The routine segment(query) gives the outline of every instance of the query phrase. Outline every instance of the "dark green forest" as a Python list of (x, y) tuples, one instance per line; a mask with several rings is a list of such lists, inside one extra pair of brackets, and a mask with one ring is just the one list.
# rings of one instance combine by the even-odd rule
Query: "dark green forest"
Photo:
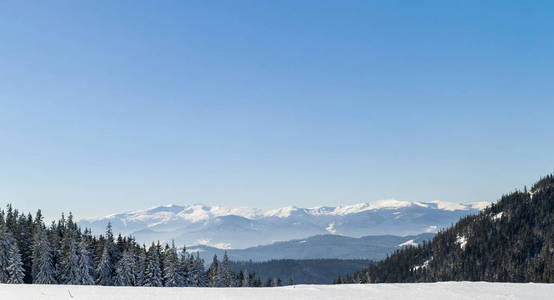
[(370, 260), (360, 259), (305, 259), (301, 260), (291, 259), (282, 259), (278, 260), (272, 260), (263, 262), (241, 261), (236, 262), (232, 261), (230, 263), (231, 269), (237, 273), (244, 269), (254, 273), (260, 277), (264, 283), (269, 279), (280, 278), (284, 280), (283, 284), (310, 284), (314, 283), (323, 284), (328, 284), (332, 283), (338, 274), (345, 275), (365, 268), (374, 263)]
[(531, 190), (516, 191), (506, 195), (479, 214), (463, 218), (453, 226), (438, 233), (434, 239), (419, 246), (407, 248), (396, 252), (377, 264), (363, 270), (344, 277), (340, 276), (336, 279), (336, 283), (395, 283), (449, 281), (537, 282), (554, 282), (554, 216), (553, 212), (554, 202), (554, 175), (548, 175), (533, 185)]

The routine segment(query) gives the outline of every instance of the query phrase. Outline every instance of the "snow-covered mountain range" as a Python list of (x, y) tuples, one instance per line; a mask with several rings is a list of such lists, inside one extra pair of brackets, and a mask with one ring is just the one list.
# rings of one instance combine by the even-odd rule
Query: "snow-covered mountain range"
[(384, 200), (373, 203), (361, 203), (348, 206), (303, 208), (292, 206), (271, 210), (239, 207), (208, 206), (199, 204), (189, 205), (168, 205), (110, 215), (99, 218), (83, 219), (78, 222), (81, 227), (90, 228), (96, 234), (104, 232), (108, 221), (112, 224), (114, 233), (134, 236), (137, 241), (147, 243), (158, 240), (163, 241), (175, 240), (178, 245), (207, 245), (216, 247), (237, 249), (325, 234), (336, 234), (354, 237), (389, 234), (394, 235), (409, 235), (435, 231), (454, 223), (461, 217), (469, 214), (476, 213), (489, 204), (484, 202), (463, 204), (436, 201), (426, 202), (411, 202), (392, 200)]

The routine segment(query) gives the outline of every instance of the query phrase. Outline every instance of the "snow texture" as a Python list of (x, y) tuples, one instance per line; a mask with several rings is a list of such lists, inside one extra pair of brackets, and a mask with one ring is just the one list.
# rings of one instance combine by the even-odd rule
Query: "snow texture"
[(423, 265), (414, 266), (413, 270), (417, 270), (427, 268), (431, 260), (431, 259), (427, 260), (422, 264)]
[(503, 214), (503, 212), (501, 212), (497, 214), (492, 217), (492, 220), (495, 221), (496, 221), (502, 218)]
[(414, 240), (409, 240), (407, 241), (402, 243), (397, 246), (399, 247), (410, 246), (414, 246), (414, 247), (418, 246), (418, 243), (414, 242)]
[(0, 299), (17, 299), (21, 300), (32, 299), (42, 300), (55, 299), (94, 300), (98, 299), (111, 300), (131, 299), (136, 300), (159, 299), (194, 299), (211, 300), (255, 299), (259, 300), (274, 299), (315, 299), (319, 300), (332, 299), (373, 299), (388, 300), (399, 299), (422, 300), (447, 299), (451, 300), (506, 299), (531, 299), (536, 300), (551, 299), (554, 289), (554, 284), (514, 283), (460, 282), (442, 282), (440, 283), (391, 284), (378, 284), (320, 285), (304, 285), (269, 288), (174, 288), (75, 286), (49, 285), (10, 285), (0, 284)]
[(467, 239), (466, 237), (462, 235), (457, 237), (457, 241), (456, 241), (459, 245), (461, 249), (465, 249), (465, 247), (467, 243)]

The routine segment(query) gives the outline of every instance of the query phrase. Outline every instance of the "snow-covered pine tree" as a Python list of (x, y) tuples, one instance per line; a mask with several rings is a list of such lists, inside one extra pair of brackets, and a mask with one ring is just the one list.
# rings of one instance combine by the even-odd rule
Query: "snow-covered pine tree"
[[(0, 226), (0, 283), (7, 283), (9, 279), (8, 267), (9, 265), (9, 258), (11, 247), (11, 240), (9, 236), (11, 234), (5, 229), (7, 223), (6, 219), (6, 223)], [(8, 208), (12, 208), (9, 205)]]
[(124, 251), (122, 257), (119, 261), (116, 270), (116, 274), (114, 280), (114, 284), (117, 286), (131, 286), (135, 281), (133, 271), (134, 257), (133, 252), (130, 248), (130, 250)]
[(85, 236), (82, 236), (78, 246), (78, 249), (77, 253), (78, 257), (78, 266), (79, 278), (80, 280), (79, 284), (84, 285), (94, 285), (94, 280), (91, 274), (92, 271), (89, 250), (88, 251), (89, 246)]
[(178, 256), (178, 272), (180, 276), (181, 280), (181, 285), (184, 286), (194, 286), (192, 280), (192, 270), (193, 264), (190, 262), (193, 262), (192, 256), (187, 254), (186, 249), (184, 246), (182, 251)]
[(9, 260), (8, 259), (11, 246), (9, 245), (8, 232), (4, 229), (5, 225), (0, 226), (0, 283), (7, 283), (9, 278), (8, 268), (9, 264)]
[(249, 287), (249, 284), (250, 280), (248, 270), (245, 270), (243, 274), (243, 276), (241, 284), (242, 287)]
[(164, 268), (163, 272), (164, 280), (164, 286), (169, 287), (175, 287), (184, 285), (182, 276), (179, 271), (179, 258), (173, 241), (171, 248), (166, 247), (166, 251), (164, 253)]
[(138, 249), (138, 253), (135, 260), (136, 262), (136, 272), (135, 285), (138, 286), (143, 286), (145, 282), (145, 273), (147, 256), (146, 255), (146, 249), (144, 244), (143, 247)]
[(144, 278), (143, 286), (159, 287), (163, 285), (162, 278), (162, 273), (160, 267), (160, 260), (158, 247), (153, 243), (148, 250), (147, 254), (145, 271)]
[(204, 270), (204, 260), (200, 257), (199, 252), (196, 253), (196, 257), (194, 260), (193, 269), (192, 267), (193, 272), (192, 276), (194, 281), (195, 286), (199, 287), (203, 287), (207, 286), (206, 277), (206, 273)]
[[(165, 251), (160, 243), (160, 241), (157, 241), (156, 246), (156, 250), (159, 260), (159, 265), (161, 282), (161, 286), (164, 286), (164, 280), (163, 271), (165, 267), (164, 264), (165, 258), (164, 260), (165, 255)], [(170, 247), (166, 244), (165, 248), (169, 248)]]
[[(1, 225), (0, 228), (0, 283), (23, 283), (24, 274), (23, 265), (17, 242), (10, 232), (6, 229), (7, 225)], [(16, 219), (17, 211), (12, 212), (12, 217)], [(6, 224), (8, 224), (8, 217), (6, 220)]]
[(113, 284), (114, 271), (115, 267), (113, 260), (113, 256), (115, 251), (115, 247), (111, 224), (112, 223), (108, 222), (106, 230), (106, 238), (105, 238), (101, 256), (96, 269), (97, 276), (96, 281), (97, 284), (107, 286), (112, 286)]
[(113, 285), (112, 275), (113, 271), (113, 267), (111, 263), (111, 258), (110, 260), (108, 241), (106, 241), (104, 246), (100, 260), (96, 269), (97, 276), (96, 283), (100, 285), (109, 286)]
[(66, 226), (66, 222), (64, 213), (62, 213), (61, 217), (58, 222), (52, 221), (52, 224), (50, 228), (48, 237), (49, 237), (52, 250), (52, 256), (54, 268), (55, 268), (56, 280), (59, 284), (61, 281), (60, 275), (61, 263), (61, 250), (62, 246), (61, 242)]
[(218, 271), (219, 277), (221, 281), (221, 285), (225, 287), (232, 287), (236, 285), (235, 280), (235, 276), (231, 269), (229, 259), (226, 251), (225, 250), (223, 258)]
[(203, 275), (204, 271), (202, 270), (194, 270), (196, 269), (195, 256), (191, 253), (187, 255), (185, 259), (183, 259), (183, 263), (186, 267), (186, 269), (184, 273), (186, 286), (189, 286), (198, 287), (200, 283), (199, 273), (201, 272)]
[(209, 287), (220, 287), (222, 286), (220, 270), (220, 264), (218, 260), (217, 255), (214, 254), (213, 260), (206, 273), (206, 279), (208, 288)]
[(70, 214), (68, 219), (68, 223), (64, 231), (62, 239), (61, 257), (60, 264), (60, 272), (59, 276), (60, 280), (60, 283), (65, 284), (76, 285), (82, 283), (81, 274), (79, 267), (79, 258), (77, 254), (76, 230), (74, 228), (72, 220), (72, 215)]
[(19, 250), (17, 244), (14, 239), (10, 246), (9, 251), (7, 271), (8, 275), (8, 279), (7, 283), (14, 284), (21, 284), (25, 282), (23, 280), (25, 275), (24, 272), (23, 264)]
[(20, 214), (18, 220), (18, 225), (15, 232), (13, 232), (14, 236), (16, 239), (20, 254), (21, 254), (21, 258), (25, 275), (24, 279), (24, 283), (32, 283), (32, 241), (34, 224), (32, 215), (29, 213), (25, 216), (24, 214)]
[(32, 279), (34, 284), (56, 284), (56, 271), (53, 263), (51, 247), (43, 224), (35, 224), (35, 230), (32, 247)]

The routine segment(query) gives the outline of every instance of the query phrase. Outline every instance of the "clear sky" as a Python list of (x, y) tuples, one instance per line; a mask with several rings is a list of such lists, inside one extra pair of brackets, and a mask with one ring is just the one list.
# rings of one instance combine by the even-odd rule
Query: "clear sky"
[(171, 203), (250, 206), (264, 208), (349, 204), (389, 198), (408, 201), (444, 200), (458, 202), (491, 201), (554, 170), (554, 3), (550, 1), (229, 1), (0, 1), (0, 206), (10, 202), (23, 211), (42, 209), (47, 217), (57, 216), (63, 211), (72, 211), (78, 218)]

